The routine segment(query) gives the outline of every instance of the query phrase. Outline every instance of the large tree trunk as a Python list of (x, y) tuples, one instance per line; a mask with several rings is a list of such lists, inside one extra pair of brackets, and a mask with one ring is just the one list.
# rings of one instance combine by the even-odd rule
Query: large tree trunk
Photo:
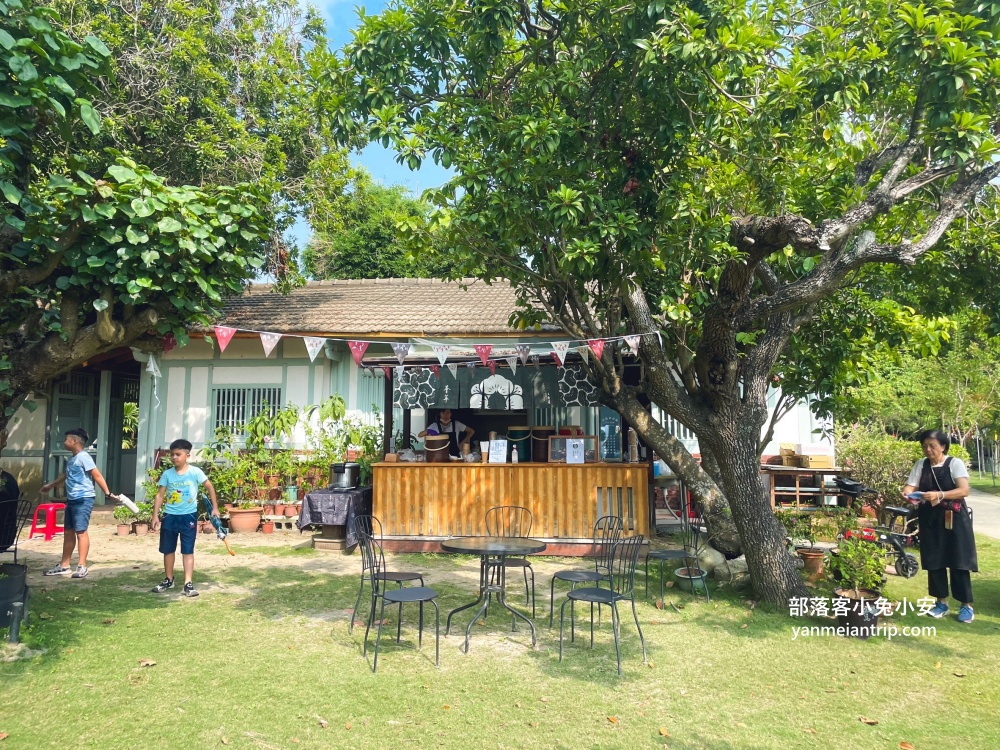
[(717, 484), (686, 449), (684, 444), (659, 424), (634, 396), (626, 392), (621, 392), (611, 400), (611, 404), (636, 431), (639, 436), (661, 457), (691, 492), (702, 509), (710, 539), (714, 547), (730, 557), (738, 556), (742, 549), (741, 540), (725, 497)]

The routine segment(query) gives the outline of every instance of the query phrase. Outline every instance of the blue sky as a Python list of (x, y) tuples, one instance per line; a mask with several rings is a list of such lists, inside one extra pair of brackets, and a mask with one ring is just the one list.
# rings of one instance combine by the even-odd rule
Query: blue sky
[[(364, 167), (378, 180), (388, 185), (403, 185), (416, 195), (428, 188), (440, 186), (449, 178), (449, 172), (433, 162), (426, 163), (416, 172), (395, 161), (395, 152), (374, 144), (364, 149), (361, 153), (352, 155), (352, 162)], [(327, 34), (332, 50), (340, 49), (353, 38), (351, 32), (358, 24), (357, 11), (360, 6), (356, 3), (337, 0), (317, 0), (316, 4), (326, 20)], [(302, 247), (308, 241), (309, 227), (303, 222), (291, 229), (290, 236)], [(383, 0), (363, 4), (366, 14), (371, 15), (381, 12), (386, 4)]]

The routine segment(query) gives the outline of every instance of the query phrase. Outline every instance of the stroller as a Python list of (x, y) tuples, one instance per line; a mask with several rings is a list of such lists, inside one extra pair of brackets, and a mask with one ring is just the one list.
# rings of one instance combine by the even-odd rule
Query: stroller
[[(883, 512), (887, 520), (886, 525), (880, 525), (873, 529), (844, 530), (837, 538), (842, 539), (858, 538), (879, 544), (887, 550), (895, 559), (894, 565), (897, 575), (907, 578), (913, 578), (919, 571), (919, 563), (916, 556), (905, 550), (918, 546), (919, 540), (919, 530), (916, 509), (897, 506), (884, 506)], [(866, 496), (878, 497), (877, 491), (853, 480), (837, 477), (835, 481), (839, 489), (851, 499), (849, 505), (853, 506), (855, 501)]]

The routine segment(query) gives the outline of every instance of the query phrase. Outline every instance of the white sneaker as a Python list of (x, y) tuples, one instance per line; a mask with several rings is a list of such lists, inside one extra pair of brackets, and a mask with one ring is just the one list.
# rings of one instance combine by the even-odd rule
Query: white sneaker
[(89, 572), (89, 568), (85, 566), (78, 565), (76, 571), (72, 573), (71, 578), (78, 579), (86, 578)]

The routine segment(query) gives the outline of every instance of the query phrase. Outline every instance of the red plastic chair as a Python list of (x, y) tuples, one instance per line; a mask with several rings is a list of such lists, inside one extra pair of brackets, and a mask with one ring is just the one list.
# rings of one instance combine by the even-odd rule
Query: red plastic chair
[[(29, 535), (30, 540), (36, 533), (44, 535), (45, 541), (49, 541), (57, 534), (64, 533), (64, 527), (57, 524), (57, 511), (65, 511), (66, 505), (63, 503), (42, 503), (35, 510)], [(45, 511), (44, 527), (40, 528), (38, 524), (39, 513)]]

